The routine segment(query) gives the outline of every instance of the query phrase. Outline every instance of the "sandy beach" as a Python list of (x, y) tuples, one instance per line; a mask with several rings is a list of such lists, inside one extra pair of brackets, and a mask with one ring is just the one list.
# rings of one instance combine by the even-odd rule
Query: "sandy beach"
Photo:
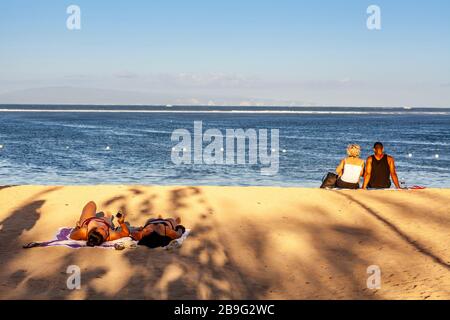
[[(0, 299), (450, 299), (450, 247), (448, 239), (450, 222), (450, 189), (368, 191), (342, 191), (295, 188), (248, 187), (107, 186), (0, 186)], [(72, 249), (63, 247), (22, 249), (24, 242), (51, 240), (60, 226), (73, 226), (84, 204), (93, 199), (101, 210), (115, 212), (121, 208), (132, 225), (141, 225), (148, 217), (165, 216), (181, 216), (183, 225), (192, 229), (192, 233), (180, 249), (170, 252), (159, 249), (136, 248), (120, 251), (95, 248)], [(69, 290), (66, 285), (68, 265), (77, 265), (82, 269), (80, 290)], [(381, 290), (367, 289), (367, 267), (377, 265), (381, 270)]]

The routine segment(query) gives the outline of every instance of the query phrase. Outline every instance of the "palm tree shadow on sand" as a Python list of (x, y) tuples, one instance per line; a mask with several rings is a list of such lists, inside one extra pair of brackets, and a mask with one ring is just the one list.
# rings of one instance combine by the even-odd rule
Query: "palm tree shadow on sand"
[[(170, 211), (167, 216), (177, 216), (180, 211), (187, 212), (192, 217), (185, 220), (195, 222), (187, 227), (191, 229), (187, 242), (192, 244), (188, 250), (183, 247), (172, 252), (161, 249), (152, 249), (141, 247), (120, 252), (100, 249), (83, 249), (77, 250), (67, 249), (47, 268), (56, 270), (44, 275), (25, 269), (14, 270), (4, 269), (0, 274), (1, 284), (0, 297), (13, 298), (62, 299), (80, 298), (86, 299), (221, 299), (256, 298), (258, 294), (245, 287), (245, 277), (228, 257), (227, 251), (214, 227), (213, 211), (199, 188), (187, 187), (170, 190), (168, 195)], [(30, 257), (42, 254), (43, 250), (52, 250), (56, 248), (37, 248), (26, 250), (20, 249), (23, 243), (19, 239), (23, 231), (33, 229), (40, 216), (39, 210), (46, 201), (41, 200), (30, 202), (14, 212), (3, 223), (3, 229), (0, 233), (2, 255), (1, 260), (3, 265), (16, 265)], [(155, 217), (154, 204), (158, 197), (154, 194), (143, 192), (135, 188), (123, 194), (111, 198), (101, 203), (101, 207), (131, 213), (128, 203), (132, 198), (139, 198), (138, 208), (136, 220), (143, 221), (151, 217)], [(76, 294), (66, 286), (67, 277), (66, 268), (70, 265), (80, 265), (82, 277), (82, 294)], [(118, 258), (125, 267), (126, 280), (109, 291), (102, 288), (102, 281), (114, 281), (113, 274), (121, 273)], [(197, 209), (193, 212), (190, 202), (195, 204)]]
[[(153, 192), (151, 187), (145, 188), (133, 187), (99, 203), (100, 208), (112, 211), (121, 210), (127, 213), (133, 225), (140, 225), (147, 219), (158, 215), (157, 208), (166, 207), (165, 216), (182, 216), (183, 222), (192, 231), (182, 248), (172, 251), (142, 247), (121, 251), (98, 249), (37, 248), (28, 250), (21, 249), (21, 235), (26, 231), (34, 230), (41, 215), (40, 211), (45, 202), (38, 196), (31, 198), (1, 223), (0, 246), (2, 269), (0, 273), (0, 298), (53, 299), (260, 299), (274, 296), (274, 291), (279, 291), (278, 296), (290, 299), (343, 299), (360, 298), (375, 299), (384, 297), (367, 289), (365, 268), (373, 262), (361, 255), (360, 248), (367, 243), (395, 247), (396, 243), (388, 243), (370, 229), (338, 223), (315, 223), (293, 218), (286, 223), (281, 216), (276, 221), (276, 227), (286, 233), (303, 235), (308, 241), (309, 250), (322, 258), (319, 265), (307, 256), (290, 255), (277, 248), (270, 247), (272, 239), (263, 225), (247, 220), (243, 231), (232, 221), (225, 226), (219, 224), (214, 207), (203, 190), (195, 187), (181, 187), (169, 188), (162, 193)], [(66, 270), (69, 265), (78, 265), (81, 270), (81, 290), (68, 290), (66, 283), (68, 276)], [(314, 205), (299, 203), (296, 215), (308, 211), (328, 222), (333, 212)], [(249, 254), (253, 264), (251, 268), (242, 264), (242, 255)], [(328, 202), (341, 195), (327, 192)], [(362, 208), (365, 214), (374, 215), (368, 208)], [(433, 259), (432, 253), (421, 250), (423, 254)], [(354, 204), (358, 200), (347, 198)], [(52, 250), (48, 256), (46, 250)]]

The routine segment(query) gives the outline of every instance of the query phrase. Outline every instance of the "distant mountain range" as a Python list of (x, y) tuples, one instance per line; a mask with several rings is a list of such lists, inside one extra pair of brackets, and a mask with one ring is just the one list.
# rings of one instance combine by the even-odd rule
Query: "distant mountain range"
[(302, 101), (289, 101), (228, 96), (226, 97), (218, 97), (213, 99), (202, 96), (197, 97), (185, 96), (169, 93), (117, 90), (73, 87), (60, 86), (62, 87), (50, 87), (34, 88), (9, 92), (0, 94), (0, 104), (73, 104), (116, 105), (207, 105), (212, 106), (219, 105), (242, 106), (260, 106), (273, 105), (284, 106), (303, 105), (312, 106), (315, 104)]

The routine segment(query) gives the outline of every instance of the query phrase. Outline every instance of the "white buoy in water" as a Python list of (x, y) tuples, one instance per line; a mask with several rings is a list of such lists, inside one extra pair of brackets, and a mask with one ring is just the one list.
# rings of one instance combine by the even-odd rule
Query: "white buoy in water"
[(283, 149), (282, 152), (285, 153), (286, 153), (286, 149)]
[(408, 156), (409, 157), (411, 158), (412, 157), (412, 153), (409, 153)]
[(3, 149), (3, 145), (0, 145), (0, 149)]
[(111, 149), (110, 146), (108, 146), (104, 149), (109, 150)]
[(69, 149), (69, 146), (66, 146), (66, 149)]
[(437, 160), (439, 158), (439, 154), (436, 154), (435, 157)]

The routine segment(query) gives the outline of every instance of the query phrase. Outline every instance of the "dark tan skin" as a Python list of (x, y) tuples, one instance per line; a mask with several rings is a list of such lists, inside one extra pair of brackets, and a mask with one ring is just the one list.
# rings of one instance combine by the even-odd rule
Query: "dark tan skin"
[(182, 235), (182, 230), (175, 231), (172, 225), (176, 228), (176, 226), (180, 224), (181, 220), (180, 218), (169, 218), (169, 220), (173, 223), (168, 225), (158, 224), (151, 224), (145, 227), (146, 228), (140, 227), (135, 231), (131, 232), (131, 237), (135, 240), (139, 241), (145, 236), (152, 232), (156, 232), (163, 236), (165, 235), (171, 238), (172, 240), (180, 238)]
[[(102, 234), (103, 238), (107, 241), (117, 240), (118, 239), (129, 236), (130, 232), (127, 225), (125, 223), (125, 214), (118, 218), (118, 222), (121, 228), (121, 231), (115, 231), (110, 229), (108, 225), (99, 221), (93, 220), (89, 222), (87, 226), (80, 227), (85, 220), (91, 217), (95, 217), (97, 212), (97, 208), (96, 204), (92, 200), (86, 204), (82, 211), (80, 218), (77, 222), (76, 226), (70, 235), (70, 238), (74, 240), (87, 240), (87, 236), (90, 230), (96, 228), (97, 231)], [(111, 214), (107, 213), (106, 214), (105, 220), (110, 221)]]
[[(390, 173), (392, 180), (394, 184), (397, 189), (401, 189), (396, 171), (394, 158), (390, 156), (384, 154), (384, 148), (380, 146), (378, 146), (373, 149), (374, 151), (374, 155), (377, 160), (381, 160), (384, 156), (387, 156), (388, 166), (389, 164)], [(367, 185), (369, 184), (371, 176), (372, 166), (372, 158), (368, 156), (366, 163), (366, 169), (364, 177), (363, 188), (363, 189), (367, 189)]]

